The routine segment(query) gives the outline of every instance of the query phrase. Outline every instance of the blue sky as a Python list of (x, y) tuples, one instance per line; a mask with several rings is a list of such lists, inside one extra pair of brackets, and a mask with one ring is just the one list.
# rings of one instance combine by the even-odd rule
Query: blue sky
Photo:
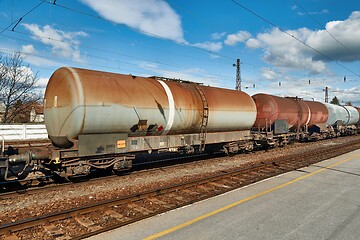
[[(45, 1), (33, 0), (0, 0), (0, 52), (22, 51), (25, 62), (30, 65), (31, 71), (37, 72), (41, 78), (39, 83), (43, 88), (54, 70), (63, 66), (70, 66), (144, 76), (161, 76), (201, 82), (207, 85), (229, 88), (235, 87), (236, 68), (232, 66), (237, 58), (241, 59), (242, 90), (251, 95), (261, 92), (283, 96), (298, 96), (308, 100), (324, 101), (324, 88), (329, 86), (329, 98), (336, 96), (343, 102), (351, 101), (355, 105), (360, 105), (360, 2), (356, 0), (339, 1), (335, 0), (260, 0), (246, 1), (242, 0), (208, 1), (202, 0), (192, 1), (134, 0), (130, 1), (122, 0), (57, 0), (54, 5), (52, 0)], [(20, 17), (23, 17), (16, 27), (12, 30)], [(33, 7), (37, 7), (26, 15)]]

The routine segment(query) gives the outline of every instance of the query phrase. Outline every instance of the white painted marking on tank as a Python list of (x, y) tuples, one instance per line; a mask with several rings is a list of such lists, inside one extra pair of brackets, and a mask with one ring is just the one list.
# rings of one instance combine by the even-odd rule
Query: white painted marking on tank
[(311, 118), (311, 113), (310, 108), (307, 104), (308, 112), (308, 117), (307, 121), (305, 125), (309, 125), (307, 124), (309, 123)]
[(169, 108), (169, 114), (167, 124), (164, 131), (162, 135), (166, 135), (167, 134), (169, 130), (171, 130), (174, 121), (175, 113), (175, 104), (174, 99), (172, 93), (170, 89), (166, 83), (160, 80), (157, 81), (163, 86), (163, 87), (166, 93), (168, 98)]
[(52, 107), (57, 108), (57, 104), (58, 96), (54, 96), (54, 106)]
[[(84, 92), (82, 84), (80, 77), (75, 69), (71, 67), (66, 67), (73, 75), (75, 80), (73, 84), (77, 86), (75, 88), (71, 88), (71, 91), (77, 91), (71, 95), (76, 96), (78, 98), (72, 101), (78, 101), (78, 107), (79, 105), (82, 109), (83, 113), (82, 112), (83, 117), (80, 122), (79, 120), (78, 122), (78, 126), (72, 126), (72, 130), (71, 135), (68, 135), (68, 137), (72, 138), (76, 138), (79, 134), (83, 132), (84, 125), (83, 124), (85, 120), (86, 110), (84, 95)], [(76, 132), (73, 130), (76, 129)]]
[(347, 106), (343, 106), (342, 105), (343, 109), (344, 107), (347, 113), (347, 120), (346, 124), (344, 123), (346, 125), (348, 125), (350, 123), (351, 117), (351, 113), (349, 109), (348, 110)]

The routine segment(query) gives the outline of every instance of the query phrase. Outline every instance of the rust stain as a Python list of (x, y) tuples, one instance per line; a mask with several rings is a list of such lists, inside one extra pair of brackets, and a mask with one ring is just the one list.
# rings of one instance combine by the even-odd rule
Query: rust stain
[(239, 91), (218, 88), (205, 86), (200, 86), (207, 98), (208, 103), (210, 107), (210, 110), (231, 111), (235, 111), (256, 112), (256, 107), (254, 102), (249, 95), (243, 92)]

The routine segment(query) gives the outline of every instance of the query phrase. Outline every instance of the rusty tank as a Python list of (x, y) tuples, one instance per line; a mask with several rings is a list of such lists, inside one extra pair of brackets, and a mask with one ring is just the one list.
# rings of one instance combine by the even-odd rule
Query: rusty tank
[(248, 130), (253, 126), (257, 113), (255, 103), (249, 95), (240, 91), (210, 87), (183, 81), (173, 81), (166, 79), (141, 77), (68, 67), (64, 67), (55, 71), (50, 79), (45, 92), (44, 109), (45, 122), (49, 137), (55, 146), (62, 147), (67, 147), (82, 134), (125, 133), (129, 136), (182, 134), (191, 133), (198, 133), (202, 131), (213, 132)]
[(269, 126), (277, 120), (287, 120), (290, 128), (305, 125), (309, 120), (310, 112), (307, 105), (302, 102), (286, 98), (265, 94), (260, 93), (252, 96), (253, 100), (254, 100), (257, 107), (257, 116), (256, 121), (254, 125), (255, 128), (264, 128)]
[(310, 113), (310, 117), (308, 122), (307, 123), (308, 126), (310, 126), (322, 124), (326, 124), (327, 121), (329, 116), (329, 113), (327, 108), (323, 103), (315, 101), (302, 101), (308, 106)]
[(254, 100), (257, 107), (257, 118), (254, 125), (255, 128), (267, 128), (277, 120), (283, 120), (287, 121), (290, 129), (300, 128), (306, 125), (309, 126), (326, 123), (328, 116), (328, 112), (326, 107), (320, 102), (306, 101), (290, 98), (285, 98), (261, 93), (251, 96)]

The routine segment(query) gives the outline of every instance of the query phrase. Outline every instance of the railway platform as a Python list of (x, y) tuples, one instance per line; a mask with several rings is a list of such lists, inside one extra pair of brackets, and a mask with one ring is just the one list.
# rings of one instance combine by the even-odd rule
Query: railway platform
[(355, 151), (294, 171), (255, 183), (246, 187), (232, 191), (222, 195), (162, 214), (148, 219), (89, 238), (93, 240), (102, 239), (250, 239), (358, 239), (360, 235), (360, 149)]

